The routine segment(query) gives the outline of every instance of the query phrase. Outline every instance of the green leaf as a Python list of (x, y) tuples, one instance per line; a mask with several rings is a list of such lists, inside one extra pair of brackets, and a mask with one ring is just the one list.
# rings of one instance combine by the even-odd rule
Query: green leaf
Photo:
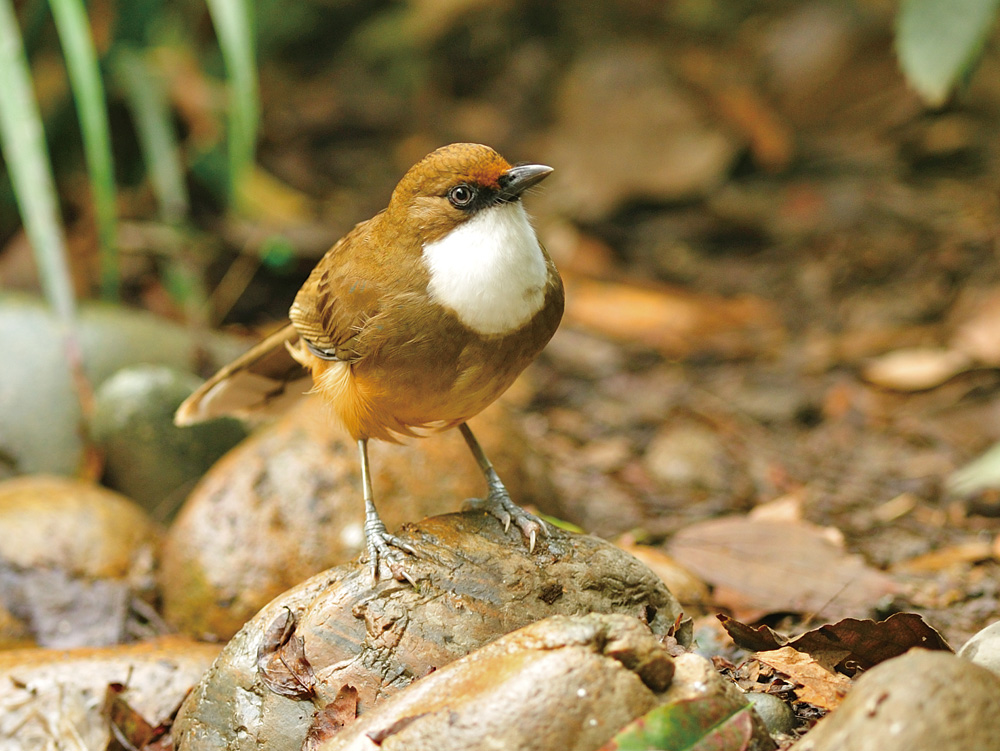
[(44, 138), (37, 102), (32, 92), (29, 71), (11, 0), (0, 0), (0, 144), (28, 238), (35, 256), (45, 295), (67, 333), (72, 329), (76, 313), (76, 303), (67, 258), (65, 240), (48, 150)]
[(753, 734), (752, 710), (748, 704), (733, 711), (732, 700), (721, 697), (683, 700), (659, 706), (629, 724), (604, 746), (600, 751), (740, 751), (747, 748)]
[(88, 19), (82, 0), (50, 0), (50, 5), (64, 53), (71, 86), (78, 113), (95, 211), (100, 255), (100, 275), (102, 295), (107, 299), (117, 299), (119, 290), (119, 267), (117, 253), (116, 193), (105, 95)]
[(217, 33), (229, 80), (230, 93), (228, 138), (230, 198), (235, 202), (238, 210), (243, 182), (253, 164), (259, 120), (259, 101), (256, 65), (256, 39), (253, 21), (253, 11), (250, 0), (206, 0)]
[(271, 235), (263, 240), (259, 251), (263, 265), (278, 272), (287, 271), (294, 268), (296, 259), (296, 250), (294, 245), (286, 238), (280, 235)]
[(903, 0), (897, 19), (896, 46), (901, 67), (908, 80), (927, 104), (937, 107), (945, 103), (954, 87), (969, 76), (981, 56), (986, 40), (995, 21), (1000, 0)]
[(983, 454), (950, 474), (945, 481), (945, 486), (948, 492), (961, 496), (968, 496), (987, 490), (1000, 488), (1000, 443), (994, 445)]
[(145, 55), (126, 46), (122, 46), (116, 51), (111, 63), (115, 79), (123, 92), (134, 122), (140, 147), (159, 206), (160, 219), (169, 224), (178, 224), (188, 215), (189, 199), (185, 183), (183, 160), (174, 125), (165, 83), (149, 63)]

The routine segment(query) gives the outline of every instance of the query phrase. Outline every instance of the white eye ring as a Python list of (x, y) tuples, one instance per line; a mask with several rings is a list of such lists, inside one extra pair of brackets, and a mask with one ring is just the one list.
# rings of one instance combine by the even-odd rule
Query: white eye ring
[(469, 185), (461, 184), (450, 189), (447, 195), (451, 204), (457, 208), (463, 208), (468, 206), (474, 198), (475, 194), (473, 189)]

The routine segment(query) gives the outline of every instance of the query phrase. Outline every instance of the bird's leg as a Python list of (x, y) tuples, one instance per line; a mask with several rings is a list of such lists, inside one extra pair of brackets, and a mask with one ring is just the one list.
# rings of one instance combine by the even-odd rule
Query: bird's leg
[(538, 534), (548, 535), (545, 523), (540, 519), (526, 511), (512, 501), (511, 497), (467, 423), (461, 423), (458, 427), (486, 479), (489, 490), (486, 499), (474, 505), (499, 519), (507, 530), (512, 520), (529, 542), (529, 550), (533, 552)]
[(364, 528), (368, 561), (371, 568), (373, 580), (377, 582), (378, 578), (380, 560), (385, 561), (394, 577), (399, 580), (406, 580), (415, 585), (414, 581), (406, 571), (400, 556), (392, 547), (416, 556), (416, 551), (408, 544), (399, 538), (388, 533), (375, 508), (367, 448), (368, 439), (358, 439), (360, 457), (363, 492), (365, 504), (365, 519)]

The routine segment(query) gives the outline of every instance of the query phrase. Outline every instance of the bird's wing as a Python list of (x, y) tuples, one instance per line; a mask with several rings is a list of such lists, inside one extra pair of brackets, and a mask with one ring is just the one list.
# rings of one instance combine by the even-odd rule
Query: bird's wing
[(354, 362), (365, 355), (357, 349), (357, 336), (367, 321), (378, 313), (381, 307), (383, 286), (379, 280), (385, 277), (387, 271), (374, 265), (371, 244), (371, 220), (358, 225), (330, 249), (317, 265), (297, 294), (289, 314), (293, 325), (314, 354), (326, 359)]
[(175, 414), (175, 424), (190, 425), (221, 416), (235, 416), (240, 417), (263, 416), (280, 413), (312, 387), (311, 374), (293, 358), (288, 348), (299, 339), (298, 331), (289, 323), (265, 339), (238, 358), (221, 369), (182, 403)]

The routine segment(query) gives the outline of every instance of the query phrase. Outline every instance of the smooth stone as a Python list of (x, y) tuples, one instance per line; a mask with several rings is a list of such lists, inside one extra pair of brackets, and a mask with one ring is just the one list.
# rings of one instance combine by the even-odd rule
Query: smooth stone
[(1000, 676), (1000, 622), (994, 622), (973, 635), (962, 647), (958, 652), (958, 656), (990, 670)]
[(39, 645), (54, 647), (98, 646), (117, 643), (125, 637), (132, 597), (152, 597), (156, 553), (160, 540), (160, 530), (137, 504), (107, 489), (86, 482), (57, 477), (29, 476), (0, 482), (0, 606), (25, 626)]
[(247, 430), (239, 420), (223, 418), (188, 427), (174, 426), (173, 415), (180, 403), (202, 383), (195, 375), (165, 366), (137, 365), (124, 368), (105, 381), (97, 391), (92, 433), (104, 454), (106, 483), (149, 509), (157, 518), (166, 519), (176, 509), (195, 483), (221, 456), (247, 436)]
[[(36, 297), (10, 293), (0, 295), (0, 340), (4, 353), (4, 364), (0, 371), (0, 479), (16, 475), (43, 473), (73, 475), (84, 460), (84, 443), (81, 436), (82, 417), (79, 400), (66, 355), (66, 337), (53, 313)], [(78, 338), (85, 373), (93, 389), (124, 366), (140, 363), (160, 364), (185, 369), (206, 358), (208, 367), (221, 366), (247, 348), (245, 340), (214, 332), (193, 333), (190, 329), (142, 311), (93, 302), (80, 307)]]
[(794, 751), (885, 751), (890, 748), (910, 751), (983, 751), (1000, 748), (997, 720), (997, 708), (1000, 704), (1000, 675), (946, 652), (914, 649), (905, 654), (881, 663), (859, 677), (844, 702), (790, 748)]

